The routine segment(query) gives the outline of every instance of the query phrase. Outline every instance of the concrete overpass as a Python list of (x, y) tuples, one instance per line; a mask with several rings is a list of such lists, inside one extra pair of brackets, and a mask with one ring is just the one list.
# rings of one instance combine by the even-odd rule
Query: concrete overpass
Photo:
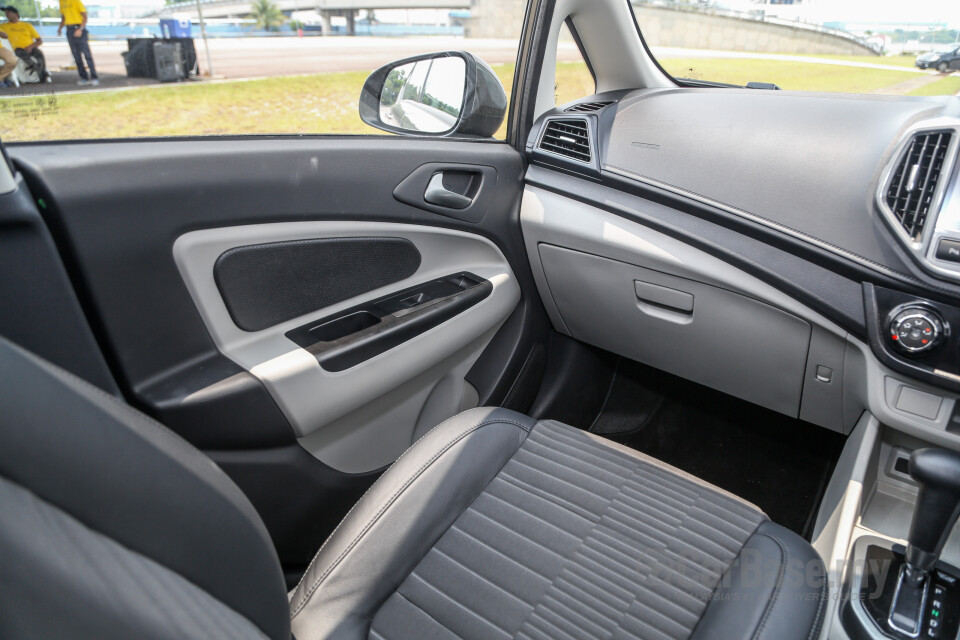
[[(466, 10), (471, 8), (471, 0), (273, 0), (279, 9), (285, 13), (315, 9), (319, 15), (325, 34), (331, 33), (331, 17), (345, 17), (347, 21), (347, 32), (352, 36), (355, 32), (354, 26), (357, 12), (361, 10), (412, 9), (439, 9)], [(201, 0), (201, 10), (204, 18), (241, 18), (251, 14), (252, 0)], [(167, 5), (160, 10), (148, 13), (143, 17), (152, 17), (174, 13), (197, 19), (198, 11), (195, 0), (186, 0)]]
[[(876, 55), (877, 51), (867, 42), (849, 33), (812, 24), (767, 18), (760, 14), (701, 8), (693, 2), (671, 0), (630, 0), (634, 6), (638, 23), (647, 43), (651, 46), (730, 51), (843, 55)], [(518, 37), (524, 14), (524, 3), (513, 0), (475, 0), (471, 9), (471, 17), (465, 20), (465, 33), (468, 38), (499, 38)]]
[[(641, 29), (649, 45), (680, 48), (771, 53), (787, 53), (849, 55), (878, 54), (868, 42), (849, 33), (816, 25), (767, 18), (759, 14), (699, 8), (695, 5), (668, 0), (632, 0)], [(355, 34), (354, 23), (358, 10), (401, 9), (433, 9), (470, 10), (470, 17), (464, 20), (465, 34), (468, 38), (519, 38), (526, 4), (518, 0), (273, 0), (284, 13), (316, 9), (325, 33), (331, 33), (331, 18), (337, 16), (346, 17), (348, 34)], [(243, 18), (250, 15), (252, 0), (201, 0), (201, 6), (204, 18)], [(184, 0), (144, 17), (176, 12), (197, 19), (196, 0)]]

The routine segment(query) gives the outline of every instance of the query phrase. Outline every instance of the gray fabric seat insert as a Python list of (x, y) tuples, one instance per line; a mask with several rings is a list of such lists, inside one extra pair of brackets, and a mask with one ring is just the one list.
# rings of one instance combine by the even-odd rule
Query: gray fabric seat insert
[(685, 638), (691, 635), (720, 579), (765, 516), (751, 505), (634, 453), (619, 450), (584, 433), (555, 422), (540, 422), (495, 478), (438, 541), (375, 616), (370, 636), (377, 639), (452, 638)]

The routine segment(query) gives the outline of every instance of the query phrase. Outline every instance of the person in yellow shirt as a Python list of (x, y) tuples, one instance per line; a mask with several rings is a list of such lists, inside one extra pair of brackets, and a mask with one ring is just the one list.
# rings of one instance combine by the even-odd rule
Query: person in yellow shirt
[(44, 42), (32, 24), (20, 21), (19, 10), (13, 6), (2, 7), (8, 22), (0, 24), (0, 37), (8, 40), (11, 47), (19, 58), (24, 60), (28, 69), (34, 72), (40, 81), (52, 81), (50, 74), (46, 71), (45, 57), (38, 47)]
[(76, 64), (79, 78), (77, 85), (98, 85), (99, 81), (88, 42), (87, 19), (87, 12), (85, 6), (81, 0), (59, 0), (61, 20), (57, 33), (59, 37), (66, 26), (67, 32), (67, 39)]

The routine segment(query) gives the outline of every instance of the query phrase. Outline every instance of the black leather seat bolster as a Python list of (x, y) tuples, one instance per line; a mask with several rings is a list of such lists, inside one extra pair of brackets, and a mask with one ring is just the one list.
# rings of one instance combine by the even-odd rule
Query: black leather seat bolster
[[(267, 530), (247, 498), (212, 461), (169, 430), (83, 380), (36, 357), (0, 338), (0, 475), (79, 524), (156, 565), (181, 576), (250, 621), (269, 638), (289, 639), (289, 619), (282, 572)], [(102, 606), (117, 606), (117, 602), (104, 602)], [(90, 611), (90, 619), (97, 620), (96, 611)]]
[(732, 638), (755, 640), (808, 640), (818, 637), (827, 600), (825, 569), (821, 559), (807, 542), (792, 532), (766, 520), (746, 542), (738, 557), (724, 575), (694, 632), (691, 640), (728, 640)]
[(429, 432), (381, 477), (358, 503), (320, 550), (291, 597), (290, 607), (294, 635), (300, 639), (339, 637), (365, 638), (374, 614), (461, 513), (475, 500), (526, 439), (536, 421), (511, 411), (483, 408), (469, 411), (454, 417)]

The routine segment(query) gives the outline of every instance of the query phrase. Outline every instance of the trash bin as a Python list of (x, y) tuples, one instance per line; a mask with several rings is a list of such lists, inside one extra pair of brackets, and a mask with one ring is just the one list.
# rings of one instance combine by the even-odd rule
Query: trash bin
[(197, 60), (197, 55), (194, 40), (191, 38), (180, 38), (172, 37), (165, 40), (168, 42), (175, 42), (180, 44), (182, 68), (185, 78), (198, 73)]
[(190, 38), (192, 37), (190, 20), (171, 18), (165, 18), (160, 20), (161, 30), (164, 38)]
[(155, 42), (153, 45), (153, 50), (155, 65), (156, 79), (162, 82), (177, 82), (185, 77), (182, 65), (181, 50), (180, 44), (176, 42)]
[(136, 77), (149, 78), (155, 76), (155, 65), (153, 55), (152, 45), (155, 40), (154, 38), (130, 38), (127, 40), (128, 46), (128, 51), (122, 53), (126, 71), (127, 77)]
[[(197, 58), (193, 38), (172, 38), (168, 39), (148, 38), (127, 38), (128, 51), (122, 53), (128, 77), (156, 78), (162, 81), (170, 81), (187, 78), (197, 71)], [(172, 55), (179, 56), (177, 66), (170, 63), (168, 58)], [(176, 69), (181, 75), (176, 78), (169, 77)], [(158, 51), (166, 58), (162, 61), (157, 58)], [(157, 48), (165, 44), (167, 48)]]

